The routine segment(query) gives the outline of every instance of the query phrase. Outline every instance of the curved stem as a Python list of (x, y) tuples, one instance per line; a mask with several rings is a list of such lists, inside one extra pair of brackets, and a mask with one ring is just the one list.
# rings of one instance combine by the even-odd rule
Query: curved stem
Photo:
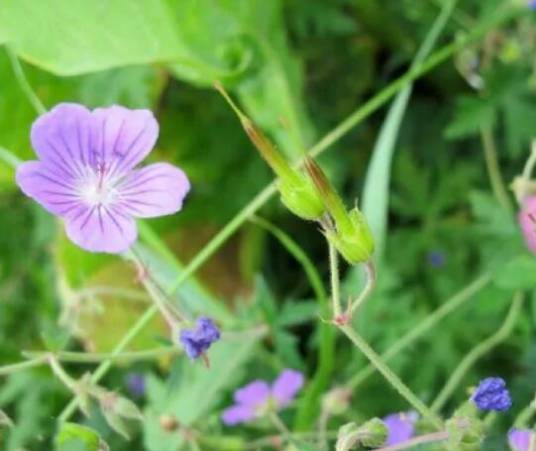
[(381, 359), (381, 358), (358, 333), (348, 325), (340, 325), (339, 328), (367, 358), (372, 364), (385, 378), (390, 384), (416, 411), (420, 413), (422, 417), (428, 420), (439, 429), (443, 428), (443, 423), (441, 419), (424, 404), (403, 382)]
[[(293, 428), (301, 430), (308, 428), (313, 422), (319, 407), (319, 398), (330, 382), (330, 378), (334, 364), (335, 330), (327, 323), (321, 320), (318, 324), (319, 332), (319, 344), (317, 364), (314, 375), (304, 390), (302, 399), (297, 408)], [(326, 318), (330, 316), (330, 308), (324, 284), (320, 275), (314, 264), (302, 248), (284, 231), (264, 219), (255, 216), (250, 221), (262, 227), (273, 235), (302, 266), (317, 299), (320, 315)]]
[[(59, 361), (74, 363), (99, 363), (106, 360), (123, 361), (130, 361), (149, 360), (164, 356), (182, 353), (181, 352), (181, 348), (173, 346), (157, 348), (152, 350), (125, 352), (115, 355), (111, 353), (93, 353), (61, 351), (54, 354)], [(37, 359), (44, 359), (51, 353), (36, 351), (23, 351), (22, 354), (27, 357)]]
[(371, 294), (374, 289), (376, 282), (376, 273), (374, 265), (371, 260), (364, 264), (365, 270), (366, 283), (365, 287), (356, 300), (353, 301), (349, 306), (349, 317), (352, 318), (354, 314), (357, 310), (363, 303)]
[(381, 448), (376, 451), (394, 451), (407, 449), (423, 444), (444, 441), (449, 438), (449, 433), (446, 431), (439, 431), (441, 432), (432, 433), (424, 435), (418, 436), (405, 442), (394, 445)]
[(431, 410), (435, 412), (439, 412), (446, 402), (455, 390), (467, 372), (474, 363), (510, 335), (521, 310), (523, 299), (522, 293), (517, 292), (514, 296), (510, 309), (501, 327), (492, 335), (477, 345), (464, 357), (432, 404)]
[(7, 53), (14, 73), (18, 83), (28, 100), (32, 105), (38, 114), (43, 114), (47, 111), (43, 104), (32, 88), (26, 76), (18, 58), (10, 48), (9, 46), (6, 46), (5, 49)]
[[(423, 320), (397, 341), (385, 352), (381, 355), (381, 359), (386, 362), (393, 358), (400, 352), (405, 349), (430, 330), (444, 318), (466, 302), (479, 291), (489, 284), (491, 280), (491, 273), (485, 273), (446, 301), (437, 309)], [(346, 387), (351, 390), (353, 390), (362, 383), (375, 372), (374, 366), (369, 365), (355, 375), (347, 382)]]

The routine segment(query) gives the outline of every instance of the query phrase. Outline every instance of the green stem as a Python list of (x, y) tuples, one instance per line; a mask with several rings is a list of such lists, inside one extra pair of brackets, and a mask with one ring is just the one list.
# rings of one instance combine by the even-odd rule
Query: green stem
[(491, 128), (483, 125), (480, 130), (481, 138), (483, 146), (486, 166), (493, 192), (501, 207), (511, 214), (513, 212), (513, 208), (499, 166), (496, 146)]
[[(474, 28), (472, 33), (442, 48), (429, 57), (423, 64), (411, 69), (405, 74), (391, 83), (348, 117), (330, 132), (325, 135), (309, 152), (309, 156), (315, 156), (321, 153), (382, 106), (399, 91), (407, 85), (433, 69), (466, 46), (479, 38), (488, 30), (515, 17), (518, 13), (501, 14), (485, 24)], [(181, 284), (209, 259), (246, 220), (250, 217), (274, 195), (276, 191), (274, 181), (264, 189), (245, 207), (195, 256), (176, 280), (170, 286), (169, 293), (174, 293)], [(126, 333), (111, 353), (115, 355), (122, 352), (150, 321), (157, 310), (155, 306), (151, 306)], [(112, 363), (110, 359), (101, 364), (91, 378), (94, 383), (106, 374)], [(76, 407), (74, 399), (60, 415), (59, 420), (64, 421), (70, 418)]]
[(510, 309), (501, 327), (493, 334), (473, 348), (464, 358), (452, 374), (449, 379), (432, 404), (431, 409), (434, 412), (439, 412), (456, 389), (467, 372), (476, 361), (486, 354), (497, 345), (509, 336), (521, 311), (523, 300), (523, 295), (518, 291), (514, 296)]
[(360, 335), (348, 325), (340, 325), (339, 328), (354, 344), (365, 356), (372, 364), (385, 378), (390, 384), (416, 411), (420, 413), (423, 418), (428, 420), (440, 430), (443, 426), (442, 420), (423, 403), (404, 383), (382, 360), (380, 356), (376, 353)]
[[(295, 416), (294, 428), (298, 430), (304, 430), (310, 427), (313, 422), (319, 407), (319, 398), (330, 383), (330, 376), (333, 370), (335, 350), (335, 331), (327, 322), (318, 321), (320, 340), (317, 365), (314, 374), (304, 391)], [(326, 318), (330, 315), (329, 305), (325, 288), (322, 279), (315, 266), (303, 249), (287, 234), (282, 230), (264, 219), (255, 216), (252, 221), (272, 234), (302, 266), (316, 297), (319, 307), (320, 315)]]
[(15, 53), (11, 50), (9, 46), (5, 46), (5, 49), (8, 55), (13, 71), (18, 83), (28, 100), (32, 105), (38, 114), (43, 114), (47, 111), (43, 104), (32, 88), (28, 81), (20, 62)]
[(46, 364), (48, 361), (48, 353), (38, 357), (37, 356), (31, 360), (26, 361), (18, 363), (6, 365), (0, 367), (0, 376), (4, 376), (9, 375), (14, 373)]
[[(110, 353), (95, 353), (73, 352), (61, 351), (54, 354), (59, 361), (74, 363), (99, 363), (106, 360), (110, 360), (126, 362), (130, 361), (151, 360), (160, 357), (177, 354), (181, 354), (181, 349), (173, 345), (168, 347), (163, 347), (150, 350), (129, 352), (123, 352), (117, 355)], [(23, 351), (22, 355), (31, 358), (45, 360), (49, 352), (33, 351)]]
[(74, 379), (63, 369), (55, 355), (48, 353), (47, 360), (53, 372), (56, 376), (73, 394), (78, 395), (77, 386), (77, 381)]
[[(442, 304), (439, 308), (420, 322), (406, 334), (394, 343), (386, 352), (381, 355), (382, 360), (386, 362), (393, 358), (440, 322), (445, 317), (451, 313), (470, 299), (479, 291), (491, 282), (491, 273), (485, 273), (464, 288)], [(346, 387), (351, 390), (355, 390), (356, 387), (362, 383), (375, 372), (375, 368), (371, 364), (353, 376), (347, 383)]]
[(329, 260), (331, 283), (331, 298), (333, 313), (333, 318), (339, 318), (342, 314), (342, 310), (340, 298), (340, 282), (338, 260), (338, 253), (334, 245), (328, 240), (329, 254)]
[(16, 169), (18, 165), (22, 162), (14, 153), (2, 147), (0, 147), (0, 160), (4, 161), (7, 164), (13, 169)]
[(449, 438), (449, 433), (446, 431), (441, 431), (419, 436), (404, 442), (394, 445), (381, 448), (376, 451), (394, 451), (408, 449), (424, 444), (444, 441)]

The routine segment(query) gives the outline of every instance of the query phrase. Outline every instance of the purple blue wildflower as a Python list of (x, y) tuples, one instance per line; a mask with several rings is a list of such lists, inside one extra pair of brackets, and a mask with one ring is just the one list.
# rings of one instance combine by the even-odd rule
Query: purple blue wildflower
[(428, 261), (431, 266), (437, 268), (443, 267), (446, 261), (445, 254), (445, 253), (439, 250), (433, 250), (428, 253)]
[(514, 428), (509, 431), (508, 436), (508, 442), (510, 447), (512, 451), (528, 451), (529, 449), (531, 437), (533, 436), (533, 432), (528, 429), (518, 429)]
[(279, 410), (289, 405), (303, 386), (304, 380), (302, 373), (291, 369), (284, 369), (271, 386), (264, 380), (255, 380), (234, 393), (234, 398), (235, 404), (225, 410), (222, 415), (222, 422), (229, 426), (249, 422), (264, 415), (271, 409)]
[(81, 105), (63, 102), (34, 121), (31, 132), (31, 142), (40, 161), (25, 162), (17, 167), (16, 182), (24, 193), (35, 200), (51, 213), (62, 218), (65, 222), (67, 236), (80, 247), (91, 252), (119, 253), (127, 250), (137, 237), (137, 229), (134, 218), (147, 218), (172, 214), (180, 210), (191, 185), (183, 171), (167, 163), (155, 163), (142, 168), (135, 168), (151, 151), (158, 137), (158, 124), (150, 110), (132, 110), (119, 106), (89, 110)]
[(195, 359), (204, 354), (208, 350), (212, 343), (216, 342), (220, 337), (220, 332), (219, 330), (212, 320), (206, 317), (200, 317), (196, 323), (196, 328), (192, 330), (186, 329), (180, 332), (179, 340), (183, 346), (186, 353), (190, 359)]
[(503, 411), (507, 410), (511, 407), (512, 401), (504, 380), (499, 377), (490, 377), (482, 380), (472, 396), (471, 399), (480, 410), (491, 411)]
[(132, 372), (127, 375), (126, 382), (127, 386), (129, 390), (134, 396), (138, 397), (142, 397), (145, 393), (145, 378), (143, 374), (139, 373)]
[(532, 9), (536, 10), (536, 0), (528, 0), (528, 6), (531, 10)]
[(521, 209), (518, 215), (518, 219), (525, 241), (526, 245), (531, 252), (536, 253), (536, 196), (529, 196), (523, 200)]
[(409, 440), (413, 437), (415, 428), (415, 423), (417, 419), (416, 413), (412, 412), (403, 412), (399, 413), (393, 413), (383, 418), (383, 421), (388, 430), (388, 435), (385, 444), (387, 446), (392, 446)]

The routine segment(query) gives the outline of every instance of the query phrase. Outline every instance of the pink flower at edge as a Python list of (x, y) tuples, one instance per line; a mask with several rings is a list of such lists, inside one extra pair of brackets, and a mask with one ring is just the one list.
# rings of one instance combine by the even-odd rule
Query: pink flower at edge
[(222, 418), (223, 423), (229, 426), (235, 425), (252, 421), (262, 415), (264, 409), (272, 402), (277, 410), (281, 409), (289, 405), (303, 386), (304, 380), (302, 373), (291, 369), (284, 369), (270, 387), (266, 381), (260, 380), (255, 380), (242, 388), (237, 390), (234, 395), (235, 404), (223, 411)]
[(526, 244), (530, 251), (536, 253), (536, 196), (531, 196), (523, 199), (522, 207), (518, 215), (518, 220), (525, 239)]
[(16, 182), (24, 193), (35, 200), (51, 213), (64, 219), (67, 236), (81, 248), (93, 252), (120, 253), (126, 251), (137, 239), (137, 228), (134, 218), (148, 218), (172, 214), (180, 210), (184, 199), (190, 188), (190, 183), (182, 170), (166, 163), (155, 163), (142, 168), (135, 168), (152, 150), (157, 139), (159, 126), (150, 110), (132, 110), (119, 106), (89, 110), (81, 105), (63, 102), (34, 121), (31, 132), (31, 142), (40, 161), (23, 162), (17, 169)]
[(508, 442), (510, 447), (512, 451), (528, 451), (529, 449), (531, 437), (533, 433), (530, 429), (514, 429), (509, 430), (508, 437)]

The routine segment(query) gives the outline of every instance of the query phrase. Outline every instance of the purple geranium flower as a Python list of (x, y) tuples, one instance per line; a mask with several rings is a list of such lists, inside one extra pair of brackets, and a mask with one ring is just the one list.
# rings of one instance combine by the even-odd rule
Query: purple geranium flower
[(220, 332), (212, 320), (206, 317), (200, 317), (197, 321), (195, 330), (190, 330), (186, 329), (181, 331), (179, 339), (185, 350), (185, 351), (189, 358), (194, 359), (200, 356), (209, 349), (210, 345), (220, 338)]
[(527, 429), (518, 429), (514, 428), (509, 431), (508, 436), (508, 441), (510, 448), (514, 451), (529, 451), (530, 442), (533, 432)]
[(271, 386), (265, 380), (255, 380), (234, 393), (235, 404), (225, 410), (222, 415), (222, 421), (227, 425), (234, 425), (251, 421), (261, 416), (270, 408), (277, 409), (281, 409), (290, 404), (303, 385), (304, 379), (302, 373), (291, 369), (284, 369)]
[(137, 237), (137, 229), (134, 218), (147, 218), (171, 214), (180, 210), (190, 185), (186, 176), (180, 169), (165, 163), (152, 164), (143, 168), (135, 168), (151, 151), (158, 136), (158, 124), (150, 110), (132, 110), (119, 106), (89, 110), (81, 105), (65, 103), (57, 106), (37, 119), (32, 126), (31, 142), (40, 160), (23, 163), (17, 167), (16, 181), (24, 193), (38, 202), (50, 212), (64, 219), (68, 237), (79, 246), (91, 252), (119, 253), (127, 250)]
[(536, 216), (536, 196), (529, 196), (523, 200), (521, 209), (518, 215), (518, 219), (527, 247), (531, 252), (536, 253), (536, 222), (535, 224)]
[(390, 446), (402, 443), (409, 440), (413, 437), (415, 428), (414, 426), (418, 416), (413, 412), (406, 413), (405, 411), (401, 413), (396, 413), (388, 415), (382, 419), (388, 430), (388, 436), (385, 445)]
[(471, 399), (480, 410), (503, 411), (507, 410), (511, 407), (512, 401), (504, 380), (499, 377), (490, 377), (482, 380), (472, 396)]

